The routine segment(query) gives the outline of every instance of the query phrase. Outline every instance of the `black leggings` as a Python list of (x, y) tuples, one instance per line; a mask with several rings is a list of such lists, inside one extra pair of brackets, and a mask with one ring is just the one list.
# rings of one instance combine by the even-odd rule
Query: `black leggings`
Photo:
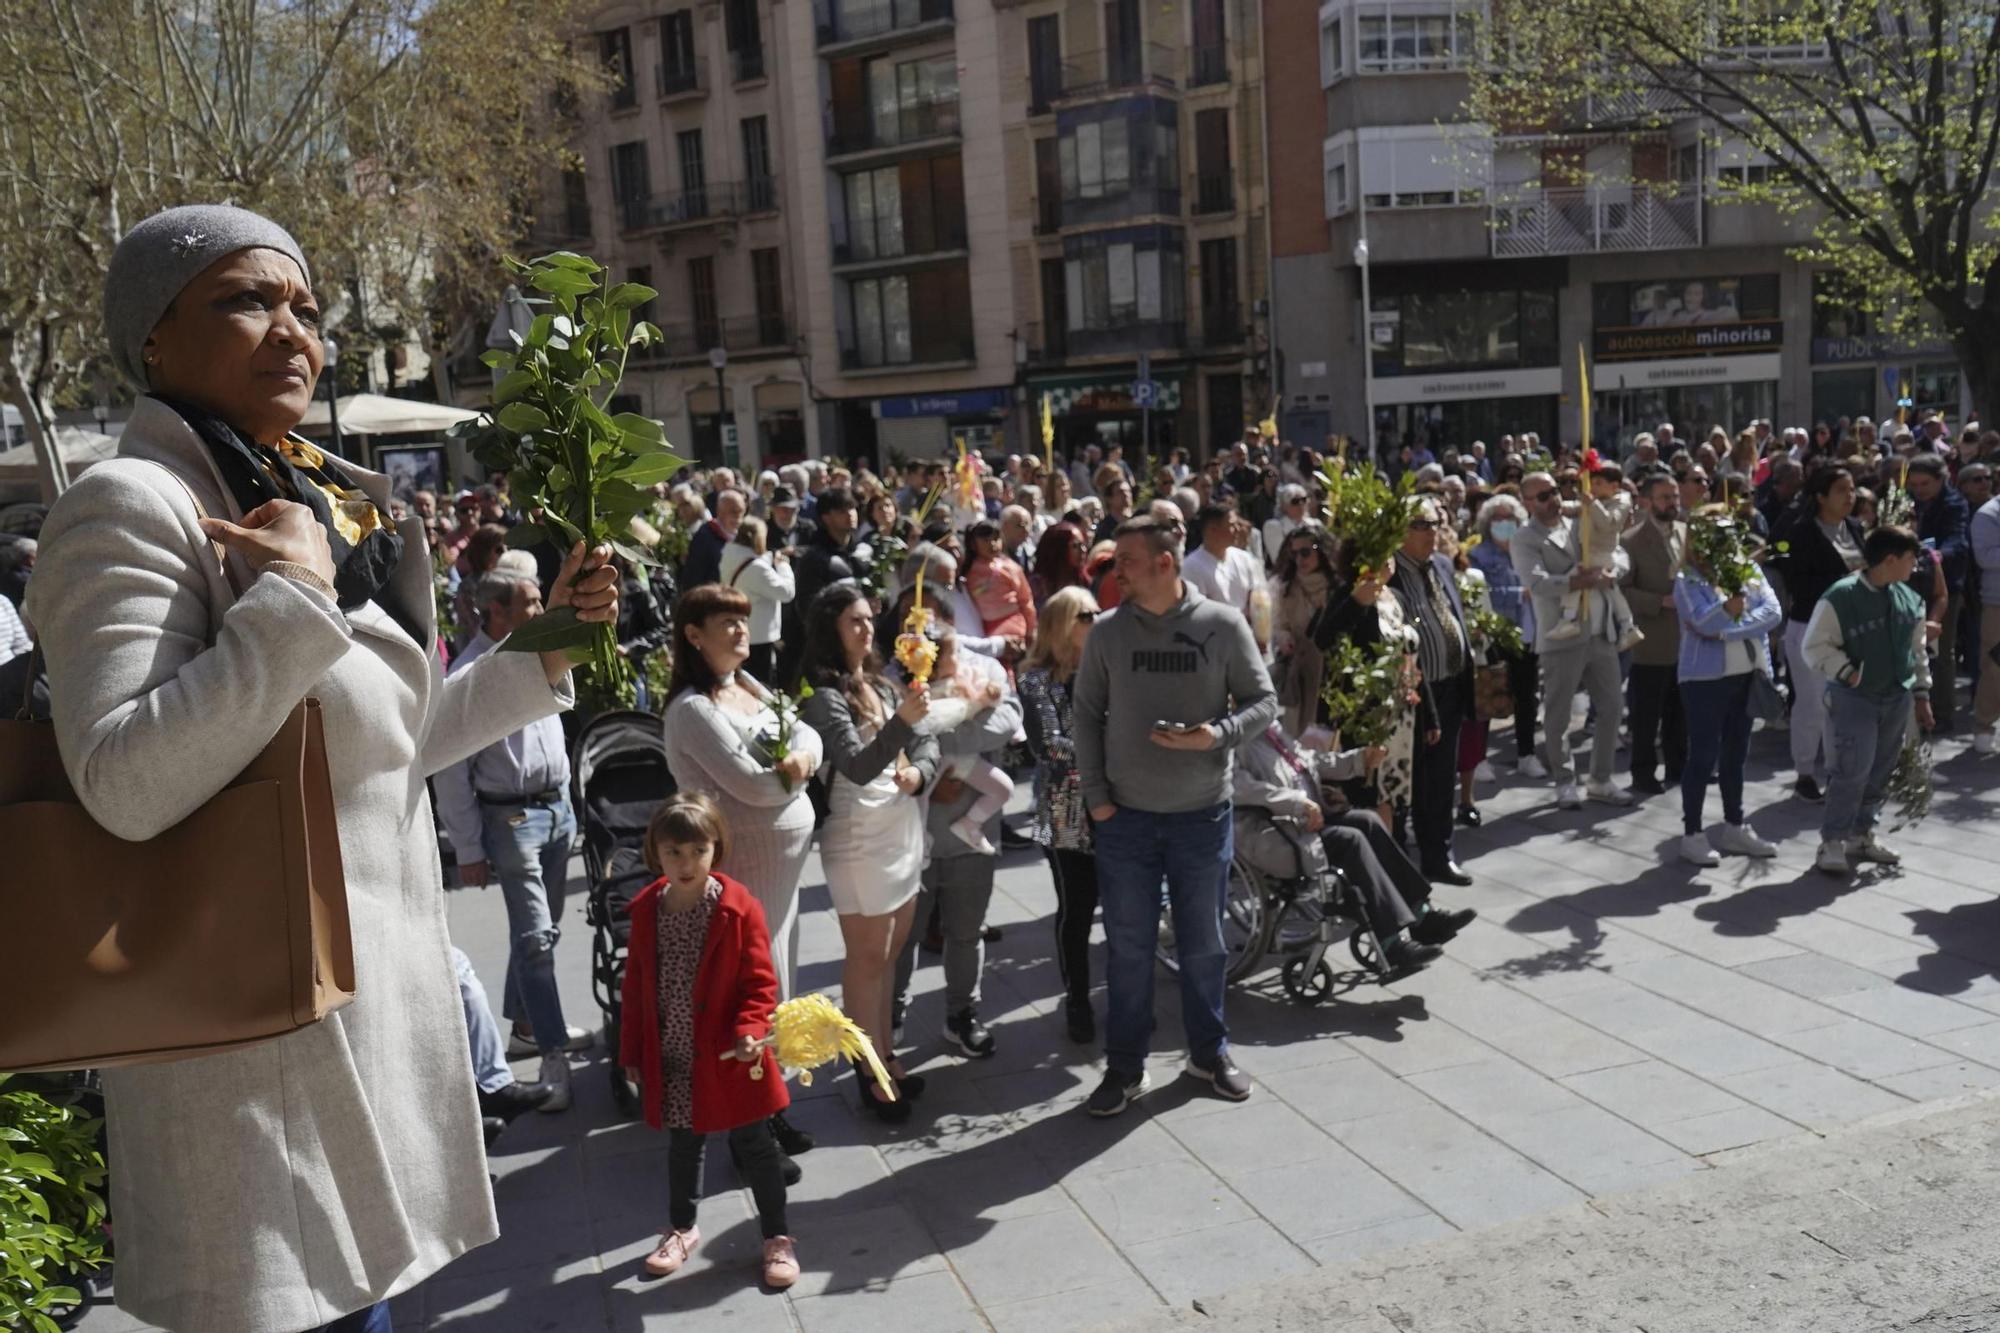
[[(764, 1119), (729, 1130), (728, 1137), (740, 1176), (750, 1185), (758, 1212), (761, 1231), (765, 1239), (789, 1234), (786, 1213), (786, 1189), (777, 1145)], [(669, 1130), (668, 1179), (670, 1198), (670, 1223), (676, 1231), (694, 1227), (699, 1198), (706, 1136), (681, 1127)]]
[(1517, 758), (1526, 758), (1535, 754), (1535, 738), (1538, 715), (1538, 655), (1530, 651), (1506, 660), (1509, 689), (1515, 699), (1515, 739)]
[(1045, 848), (1057, 894), (1057, 963), (1067, 999), (1085, 999), (1090, 992), (1089, 941), (1099, 899), (1096, 859), (1093, 851)]

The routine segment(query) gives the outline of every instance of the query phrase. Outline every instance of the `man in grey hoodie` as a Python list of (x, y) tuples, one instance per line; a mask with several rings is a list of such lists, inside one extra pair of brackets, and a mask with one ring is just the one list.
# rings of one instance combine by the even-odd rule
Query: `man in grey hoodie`
[(1221, 933), (1221, 913), (1232, 854), (1231, 753), (1244, 739), (1260, 734), (1277, 717), (1278, 702), (1246, 619), (1235, 608), (1209, 601), (1181, 579), (1181, 543), (1169, 526), (1149, 516), (1126, 521), (1117, 531), (1114, 571), (1123, 595), (1118, 609), (1097, 622), (1086, 641), (1074, 688), (1076, 754), (1082, 791), (1095, 827), (1101, 906), (1108, 945), (1106, 1075), (1086, 1104), (1091, 1115), (1114, 1116), (1151, 1086), (1144, 1066), (1153, 1022), (1154, 959), (1164, 878), (1174, 919), (1189, 1075), (1208, 1081), (1218, 1096), (1241, 1102), (1251, 1088), (1230, 1057), (1223, 1011), (1226, 955)]

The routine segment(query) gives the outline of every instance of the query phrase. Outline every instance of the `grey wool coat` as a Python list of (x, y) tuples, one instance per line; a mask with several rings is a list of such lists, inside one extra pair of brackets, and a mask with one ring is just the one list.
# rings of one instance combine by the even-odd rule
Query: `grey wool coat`
[[(105, 1071), (120, 1307), (161, 1326), (204, 1333), (275, 1333), (312, 1328), (409, 1288), (459, 1254), (497, 1237), (465, 1027), (448, 942), (439, 858), (424, 778), (573, 701), (568, 682), (552, 690), (538, 655), (495, 653), (446, 680), (434, 651), (416, 644), (374, 603), (344, 615), (329, 597), (272, 573), (250, 579), (234, 604), (178, 475), (214, 517), (241, 518), (203, 444), (171, 408), (142, 398), (122, 438), (118, 457), (88, 471), (50, 511), (26, 606), (46, 648), (58, 741), (67, 772), (92, 817), (117, 836), (144, 840), (179, 822), (241, 771), (305, 694), (321, 700), (356, 954), (357, 998), (316, 1026), (247, 1049), (177, 1062)], [(422, 529), (411, 519), (391, 588), (417, 625), (433, 625), (430, 567)], [(387, 484), (375, 473), (356, 476), (387, 513)]]

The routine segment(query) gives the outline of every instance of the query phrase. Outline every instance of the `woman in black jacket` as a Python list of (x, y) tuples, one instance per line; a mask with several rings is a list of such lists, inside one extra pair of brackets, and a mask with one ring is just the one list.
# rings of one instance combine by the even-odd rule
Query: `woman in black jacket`
[(1789, 736), (1796, 773), (1795, 792), (1809, 802), (1824, 799), (1821, 787), (1825, 680), (1806, 663), (1803, 647), (1807, 624), (1817, 603), (1832, 585), (1862, 566), (1863, 527), (1852, 515), (1856, 494), (1856, 481), (1847, 466), (1833, 465), (1816, 468), (1777, 528), (1774, 563), (1782, 578), (1789, 604), (1784, 643), (1794, 692)]

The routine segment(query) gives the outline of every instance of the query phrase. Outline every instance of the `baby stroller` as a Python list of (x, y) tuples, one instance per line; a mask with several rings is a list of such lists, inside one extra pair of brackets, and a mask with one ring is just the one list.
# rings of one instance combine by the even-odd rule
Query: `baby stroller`
[(613, 1097), (628, 1115), (638, 1111), (638, 1098), (618, 1063), (621, 985), (630, 928), (628, 909), (635, 896), (656, 877), (644, 864), (644, 836), (652, 814), (676, 788), (667, 762), (661, 717), (647, 712), (620, 710), (601, 714), (586, 724), (576, 739), (572, 756), (573, 803), (577, 812), (589, 885), (585, 917), (592, 930), (592, 986), (604, 1020), (604, 1047), (611, 1053), (610, 1078)]

